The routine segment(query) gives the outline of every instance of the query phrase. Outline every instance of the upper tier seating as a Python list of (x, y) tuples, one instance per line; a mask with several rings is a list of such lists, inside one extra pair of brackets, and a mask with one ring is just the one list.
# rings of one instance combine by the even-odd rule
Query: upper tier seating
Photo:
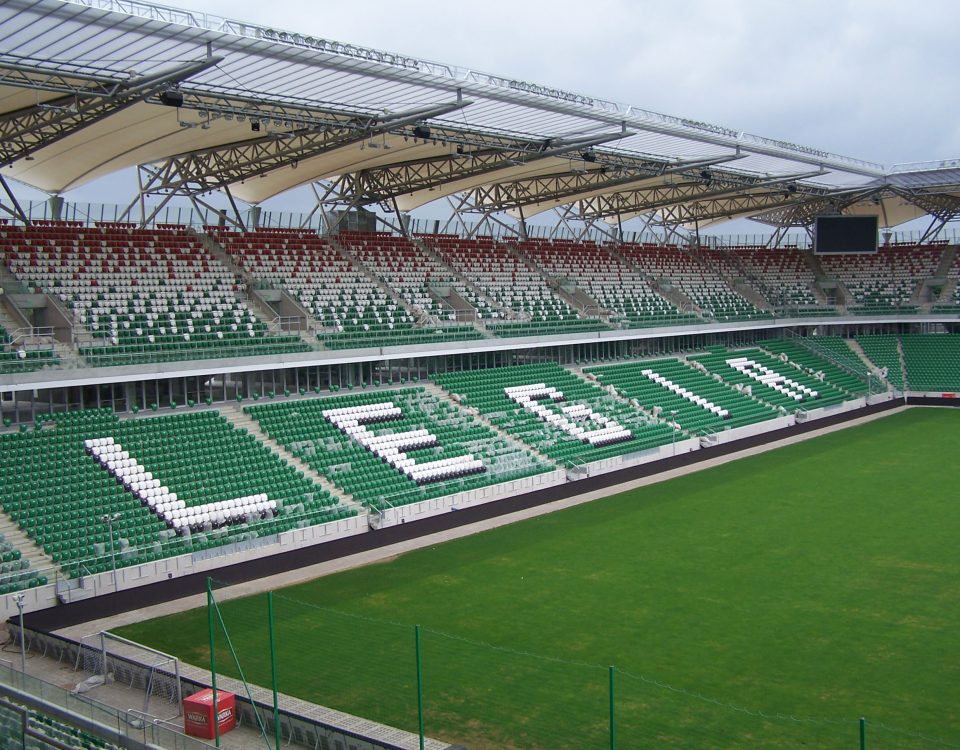
[(11, 334), (0, 325), (0, 374), (4, 374), (34, 370), (47, 366), (55, 365), (58, 359), (52, 349), (34, 349), (21, 345), (13, 344)]
[[(811, 373), (823, 372), (828, 381), (852, 394), (859, 394), (867, 392), (867, 383), (864, 377), (859, 376), (821, 356), (795, 340), (772, 339), (759, 342), (760, 346), (775, 355), (786, 354), (791, 362), (797, 363)], [(865, 369), (863, 363), (856, 358), (856, 354), (846, 346), (842, 339), (838, 339), (854, 359), (846, 357), (838, 352), (837, 357), (848, 367), (861, 374)], [(826, 337), (816, 337), (816, 344), (824, 344), (819, 340)]]
[(618, 246), (619, 252), (649, 277), (656, 279), (661, 286), (674, 286), (707, 316), (719, 322), (764, 318), (770, 316), (731, 288), (718, 273), (707, 268), (691, 255), (680, 248), (626, 244)]
[(414, 316), (387, 294), (363, 268), (358, 266), (315, 232), (308, 230), (260, 230), (244, 233), (222, 230), (215, 233), (217, 240), (248, 274), (260, 282), (284, 290), (296, 299), (324, 328), (317, 334), (326, 347), (338, 349), (398, 345), (428, 341), (476, 338), (481, 335), (472, 327), (464, 326), (446, 329), (417, 326)]
[(824, 271), (829, 276), (842, 282), (855, 300), (847, 309), (854, 314), (873, 315), (917, 312), (918, 307), (910, 302), (919, 283), (935, 274), (944, 249), (937, 246), (907, 247), (883, 247), (875, 254), (821, 255), (819, 259)]
[(682, 313), (671, 303), (651, 289), (643, 276), (622, 260), (593, 243), (579, 243), (563, 240), (545, 241), (522, 242), (518, 247), (549, 276), (561, 282), (568, 280), (584, 290), (602, 309), (612, 312), (610, 320), (626, 328), (690, 324), (698, 321), (697, 316), (691, 313)]
[(474, 294), (446, 267), (419, 245), (404, 237), (381, 233), (344, 232), (338, 235), (338, 241), (351, 252), (364, 266), (372, 271), (412, 307), (440, 321), (456, 321), (456, 311), (436, 298), (431, 292), (431, 287), (451, 287), (462, 297), (468, 300), (481, 319), (490, 318), (493, 312), (486, 300)]
[(418, 387), (350, 394), (327, 398), (293, 401), (249, 407), (245, 410), (274, 438), (316, 471), (372, 509), (380, 510), (543, 473), (551, 468), (511, 444), (461, 410)]
[[(594, 384), (584, 380), (556, 364), (516, 366), (436, 375), (435, 380), (441, 387), (461, 398), (466, 405), (476, 408), (495, 425), (551, 458), (569, 467), (643, 450), (670, 443), (673, 438), (673, 429), (662, 422), (653, 420)], [(613, 435), (613, 440), (591, 441), (593, 431), (603, 431), (602, 435)], [(531, 397), (514, 390), (523, 386), (533, 388)]]
[(960, 310), (960, 248), (952, 248), (954, 255), (946, 274), (948, 283), (953, 285), (953, 290), (940, 302), (932, 306), (931, 311), (944, 313), (957, 314)]
[(718, 374), (727, 382), (745, 388), (749, 387), (753, 396), (791, 413), (800, 409), (815, 409), (839, 403), (852, 398), (853, 394), (830, 382), (826, 378), (822, 380), (796, 363), (772, 356), (759, 349), (727, 350), (722, 347), (714, 347), (706, 354), (689, 357), (691, 361), (699, 362), (712, 372)]
[(297, 337), (269, 335), (264, 325), (238, 296), (236, 281), (227, 270), (203, 251), (200, 240), (181, 229), (138, 230), (129, 225), (105, 225), (92, 228), (65, 222), (47, 226), (0, 226), (0, 240), (7, 265), (20, 281), (39, 291), (54, 296), (73, 309), (77, 326), (102, 343), (81, 348), (81, 353), (94, 365), (112, 365), (167, 360), (280, 353), (308, 349)]
[(660, 416), (676, 421), (683, 429), (693, 433), (705, 434), (743, 426), (776, 417), (778, 412), (770, 406), (749, 396), (677, 359), (665, 359), (613, 365), (584, 370), (595, 375), (600, 383), (614, 386), (623, 397), (636, 400), (646, 411), (660, 410)]
[(543, 279), (512, 252), (487, 237), (468, 240), (439, 235), (431, 242), (444, 261), (501, 307), (513, 311), (514, 319), (509, 321), (488, 323), (486, 328), (498, 336), (542, 335), (606, 329), (605, 325), (597, 319), (580, 318), (575, 310), (548, 287)]
[[(244, 430), (235, 428), (214, 410), (156, 417), (119, 419), (107, 410), (89, 410), (54, 414), (40, 422), (36, 431), (0, 435), (0, 503), (7, 514), (70, 574), (110, 570), (110, 530), (99, 519), (106, 514), (117, 514), (113, 532), (117, 566), (134, 564), (355, 515), (355, 511), (337, 504), (337, 499), (302, 475)], [(191, 508), (203, 511), (190, 534), (184, 527), (177, 534), (172, 520)], [(109, 444), (122, 446), (122, 451), (106, 459), (96, 450)], [(139, 466), (151, 473), (133, 478)]]
[(885, 334), (883, 335), (858, 335), (855, 339), (871, 362), (879, 368), (887, 368), (887, 379), (899, 390), (904, 390), (904, 386), (898, 336)]
[(955, 392), (960, 391), (960, 334), (903, 334), (901, 339), (908, 386), (912, 391)]
[(772, 297), (768, 301), (779, 307), (795, 308), (789, 311), (789, 315), (820, 315), (833, 312), (833, 308), (821, 306), (813, 291), (815, 276), (798, 249), (789, 247), (777, 248), (749, 247), (744, 246), (730, 249), (744, 267), (757, 277), (764, 285)]

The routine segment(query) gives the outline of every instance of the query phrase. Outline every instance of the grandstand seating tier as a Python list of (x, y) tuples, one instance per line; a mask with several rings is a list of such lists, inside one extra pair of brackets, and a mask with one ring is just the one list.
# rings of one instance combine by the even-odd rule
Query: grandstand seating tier
[[(379, 510), (475, 489), (480, 487), (521, 478), (550, 470), (550, 466), (515, 447), (470, 415), (419, 387), (358, 393), (247, 407), (247, 411), (267, 433), (316, 471), (372, 509)], [(402, 451), (406, 460), (413, 460), (420, 465), (466, 456), (483, 463), (482, 472), (435, 481), (418, 482), (340, 428), (326, 412), (388, 404), (400, 411), (387, 421), (369, 425), (369, 435), (382, 438), (417, 431), (435, 437), (424, 446)]]
[[(751, 397), (677, 359), (662, 359), (584, 369), (605, 385), (613, 385), (622, 396), (635, 401), (648, 412), (659, 410), (660, 415), (678, 423), (683, 429), (694, 433), (705, 434), (743, 426), (779, 416), (775, 409), (759, 400)], [(704, 408), (704, 404), (695, 402), (695, 397), (722, 408), (727, 413), (721, 416)], [(669, 390), (671, 384), (693, 396)], [(650, 374), (659, 375), (666, 383), (656, 382)]]
[[(129, 565), (355, 515), (355, 511), (340, 505), (336, 498), (303, 476), (243, 429), (235, 428), (215, 410), (145, 418), (119, 419), (107, 409), (59, 413), (39, 422), (36, 431), (0, 435), (0, 501), (5, 512), (68, 573), (101, 572), (111, 567), (111, 540), (118, 565)], [(122, 445), (129, 455), (124, 460), (136, 460), (152, 473), (150, 481), (168, 488), (188, 507), (264, 494), (278, 505), (278, 513), (256, 512), (225, 522), (212, 516), (201, 533), (176, 535), (152, 508), (102, 466), (89, 452), (84, 441), (111, 438)], [(111, 514), (118, 515), (111, 527), (96, 520)]]
[[(630, 405), (608, 393), (597, 385), (580, 378), (556, 364), (538, 364), (436, 375), (435, 380), (441, 387), (461, 398), (465, 404), (475, 408), (495, 425), (553, 460), (572, 466), (636, 452), (670, 443), (674, 438), (673, 429), (661, 421), (640, 413)], [(591, 410), (603, 420), (612, 420), (630, 433), (627, 439), (607, 445), (593, 445), (557, 426), (556, 421), (564, 418), (563, 407), (581, 406)], [(529, 384), (541, 384), (562, 393), (562, 403), (547, 403), (545, 407), (554, 413), (549, 422), (509, 397), (505, 389)]]

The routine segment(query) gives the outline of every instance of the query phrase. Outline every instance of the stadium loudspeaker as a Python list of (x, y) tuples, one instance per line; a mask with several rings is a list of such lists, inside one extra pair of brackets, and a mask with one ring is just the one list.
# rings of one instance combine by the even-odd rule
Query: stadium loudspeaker
[(159, 95), (160, 103), (166, 106), (175, 107), (181, 107), (183, 103), (184, 99), (182, 92), (176, 89), (163, 90)]

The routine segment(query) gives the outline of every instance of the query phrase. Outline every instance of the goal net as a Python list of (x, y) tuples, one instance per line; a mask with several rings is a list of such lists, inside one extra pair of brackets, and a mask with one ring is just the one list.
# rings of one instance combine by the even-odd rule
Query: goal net
[(76, 690), (95, 689), (123, 689), (142, 694), (142, 711), (145, 715), (166, 720), (180, 716), (182, 703), (179, 662), (176, 657), (105, 631), (83, 637), (80, 643), (75, 664), (75, 673), (86, 675)]

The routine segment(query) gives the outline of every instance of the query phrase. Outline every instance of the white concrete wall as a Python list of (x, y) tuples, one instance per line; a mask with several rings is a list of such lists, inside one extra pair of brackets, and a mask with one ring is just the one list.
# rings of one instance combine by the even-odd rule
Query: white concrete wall
[[(82, 577), (69, 582), (63, 581), (60, 587), (60, 599), (65, 602), (75, 601), (196, 573), (210, 571), (223, 566), (285, 552), (367, 532), (369, 528), (367, 515), (362, 514), (353, 517), (284, 532), (278, 535), (208, 549), (142, 564), (117, 568), (115, 585), (112, 571)], [(56, 584), (25, 590), (24, 611), (31, 611), (54, 606), (58, 601)], [(13, 595), (0, 598), (0, 617), (5, 619), (18, 613)]]
[(709, 437), (710, 443), (716, 445), (724, 444), (792, 426), (796, 423), (795, 415), (787, 415), (740, 427), (717, 432)]
[(812, 421), (858, 409), (864, 408), (867, 403), (866, 397), (861, 397), (830, 406), (808, 410), (803, 415), (799, 415), (798, 421)]
[(575, 469), (567, 470), (567, 476), (570, 481), (574, 481), (656, 461), (661, 460), (700, 449), (700, 438), (686, 438), (675, 442), (638, 452), (609, 458), (585, 464)]
[(561, 468), (550, 472), (478, 488), (473, 490), (400, 506), (385, 511), (379, 519), (371, 517), (372, 524), (382, 528), (422, 519), (522, 494), (563, 484), (566, 480), (566, 474)]

